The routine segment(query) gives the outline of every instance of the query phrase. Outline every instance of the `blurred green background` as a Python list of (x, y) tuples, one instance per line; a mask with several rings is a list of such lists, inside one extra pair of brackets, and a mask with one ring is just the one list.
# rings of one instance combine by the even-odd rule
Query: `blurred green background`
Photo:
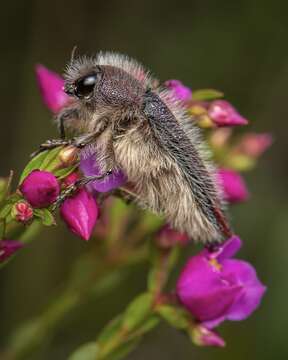
[[(41, 141), (55, 137), (57, 132), (51, 121), (51, 116), (42, 104), (35, 82), (34, 65), (39, 62), (61, 73), (74, 45), (78, 45), (80, 52), (92, 54), (99, 50), (112, 50), (126, 53), (140, 60), (163, 80), (171, 78), (180, 79), (193, 88), (213, 87), (224, 91), (227, 97), (250, 121), (250, 130), (271, 132), (275, 140), (274, 145), (260, 161), (257, 169), (246, 176), (252, 196), (249, 202), (232, 209), (234, 227), (246, 243), (240, 254), (255, 265), (261, 279), (269, 288), (261, 307), (251, 318), (240, 323), (225, 323), (220, 330), (228, 345), (224, 350), (193, 347), (185, 336), (163, 325), (146, 337), (144, 343), (128, 359), (198, 359), (202, 360), (231, 359), (288, 359), (287, 329), (288, 325), (287, 297), (288, 293), (287, 267), (288, 241), (287, 135), (288, 129), (288, 1), (250, 0), (234, 2), (230, 0), (182, 1), (75, 1), (22, 1), (1, 2), (0, 34), (1, 38), (1, 141), (1, 175), (7, 175), (10, 169), (15, 169), (17, 177), (27, 162), (29, 155)], [(40, 312), (66, 278), (73, 261), (88, 245), (72, 235), (62, 225), (45, 231), (0, 273), (0, 345), (4, 344), (7, 336), (15, 326)], [(137, 293), (145, 288), (145, 270), (139, 266), (127, 281), (110, 294), (95, 301), (91, 299), (62, 322), (49, 349), (38, 353), (33, 359), (64, 359), (77, 345), (94, 338), (101, 327), (124, 307)]]

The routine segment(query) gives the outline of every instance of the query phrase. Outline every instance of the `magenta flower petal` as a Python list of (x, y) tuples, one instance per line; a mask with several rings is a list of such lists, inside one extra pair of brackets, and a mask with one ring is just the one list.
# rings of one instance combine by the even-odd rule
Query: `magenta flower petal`
[(217, 258), (217, 261), (221, 263), (224, 259), (228, 259), (232, 257), (238, 252), (242, 245), (242, 241), (241, 240), (238, 236), (234, 235), (230, 238), (223, 244), (214, 252), (209, 252), (208, 250), (204, 250), (205, 252), (205, 256), (210, 259)]
[[(93, 182), (89, 183), (88, 188), (95, 191), (100, 192), (108, 192), (122, 185), (126, 182), (126, 177), (122, 171), (120, 169), (113, 171), (113, 173), (102, 180), (97, 180)], [(89, 176), (98, 176), (102, 175), (100, 168), (97, 162), (97, 154), (95, 153), (88, 156), (83, 150), (81, 154), (80, 169), (84, 175)]]
[(15, 240), (0, 240), (0, 262), (2, 262), (9, 258), (10, 257), (19, 249), (23, 247), (23, 243), (20, 242)]
[(175, 98), (181, 101), (186, 101), (190, 100), (192, 96), (192, 92), (190, 88), (186, 87), (181, 81), (177, 80), (167, 80), (165, 83), (165, 85), (172, 93)]
[(235, 301), (242, 289), (238, 284), (231, 283), (222, 278), (219, 270), (209, 263), (209, 260), (203, 256), (199, 255), (191, 258), (184, 268), (178, 280), (176, 290), (182, 304), (196, 317), (198, 321), (202, 322), (221, 317), (225, 315), (227, 311)]
[(99, 214), (99, 210), (96, 201), (92, 195), (84, 188), (82, 188), (73, 196), (66, 199), (60, 208), (60, 215), (70, 230), (75, 234), (79, 236), (85, 240), (89, 240), (93, 231), (95, 225)]
[(47, 207), (53, 203), (57, 198), (60, 192), (60, 186), (58, 182), (56, 177), (51, 173), (47, 171), (39, 170), (34, 170), (25, 178), (20, 186), (20, 190), (25, 198), (33, 207), (40, 208)]
[(36, 65), (36, 76), (38, 84), (43, 100), (45, 104), (52, 112), (57, 113), (62, 108), (66, 105), (69, 100), (68, 94), (67, 96), (63, 90), (64, 82), (61, 76), (54, 72), (39, 64), (40, 65)]
[(176, 288), (176, 292), (181, 303), (191, 312), (194, 317), (206, 327), (210, 329), (218, 325), (225, 320), (242, 320), (248, 317), (259, 305), (266, 288), (258, 279), (255, 271), (253, 267), (245, 261), (230, 259), (241, 246), (241, 241), (239, 237), (234, 236), (223, 245), (219, 247), (213, 254), (206, 249), (190, 259), (182, 271), (177, 282)]
[(248, 317), (257, 309), (266, 290), (266, 287), (258, 280), (256, 272), (254, 268), (248, 263), (244, 261), (238, 260), (225, 260), (223, 263), (223, 276), (226, 278), (234, 278), (237, 282), (243, 286), (243, 290), (237, 299), (231, 307), (226, 315), (227, 319), (232, 320), (242, 320)]
[(211, 102), (208, 108), (208, 115), (217, 126), (229, 126), (246, 125), (248, 122), (248, 120), (241, 116), (233, 106), (228, 102), (224, 100), (216, 100), (212, 102)]
[(243, 178), (242, 178), (240, 174), (233, 170), (221, 168), (222, 169), (218, 169), (218, 173), (217, 173), (220, 186), (222, 186), (224, 199), (231, 203), (236, 203), (246, 201), (249, 197), (249, 193)]

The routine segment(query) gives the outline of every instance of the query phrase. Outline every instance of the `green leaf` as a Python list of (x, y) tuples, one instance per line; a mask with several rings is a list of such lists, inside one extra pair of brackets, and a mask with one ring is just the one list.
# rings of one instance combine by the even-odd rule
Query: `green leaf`
[(194, 91), (193, 90), (192, 98), (193, 100), (198, 101), (204, 101), (218, 99), (223, 97), (224, 95), (223, 93), (217, 90), (211, 89), (202, 89)]
[(103, 357), (104, 358), (100, 357), (100, 359), (111, 360), (120, 360), (124, 358), (135, 349), (138, 345), (141, 339), (141, 337), (136, 337), (129, 341), (124, 343), (117, 347), (117, 349), (113, 351), (108, 355)]
[(6, 196), (9, 195), (10, 191), (10, 189), (13, 177), (13, 172), (11, 169), (9, 176), (5, 178), (0, 177), (0, 202), (5, 201)]
[(0, 211), (0, 219), (5, 219), (11, 212), (11, 211), (13, 204), (9, 203), (5, 205), (4, 206)]
[(90, 342), (81, 346), (70, 356), (69, 356), (68, 360), (96, 360), (99, 349), (99, 348), (96, 342)]
[(36, 169), (40, 169), (43, 162), (47, 155), (48, 151), (44, 151), (42, 152), (33, 158), (31, 160), (26, 166), (23, 171), (20, 178), (19, 183), (20, 185), (22, 182), (30, 172)]
[(60, 146), (48, 151), (42, 163), (40, 168), (41, 170), (52, 171), (56, 168), (59, 163), (58, 156), (59, 152), (63, 149), (63, 146)]
[(48, 226), (55, 225), (56, 223), (55, 219), (52, 213), (47, 209), (34, 209), (34, 215), (39, 218), (40, 218), (43, 225)]
[(142, 335), (148, 332), (158, 325), (160, 321), (159, 317), (157, 315), (153, 314), (149, 316), (143, 323), (136, 331), (137, 335)]
[(66, 168), (58, 169), (53, 172), (54, 174), (58, 179), (62, 179), (66, 177), (70, 174), (77, 169), (78, 165), (73, 165), (75, 166), (71, 166)]
[(141, 325), (143, 322), (152, 311), (153, 299), (153, 295), (149, 293), (144, 293), (139, 296), (135, 299), (132, 302), (127, 308), (123, 316), (123, 328), (127, 331), (131, 331)]
[(101, 345), (101, 343), (105, 343), (114, 337), (118, 332), (121, 329), (122, 325), (123, 316), (121, 315), (118, 316), (107, 324), (100, 334), (98, 338), (98, 344)]
[[(63, 146), (59, 146), (51, 150), (47, 150), (40, 153), (33, 158), (31, 160), (24, 169), (21, 175), (19, 183), (20, 185), (22, 182), (26, 177), (28, 175), (34, 170), (38, 169), (43, 170), (54, 172), (54, 171), (60, 163), (58, 157), (59, 152), (63, 149)], [(63, 173), (65, 174), (66, 169), (61, 169), (62, 173), (59, 169), (59, 177)]]
[(163, 304), (165, 305), (161, 305), (156, 308), (157, 313), (164, 319), (172, 326), (178, 329), (184, 329), (188, 327), (189, 325), (189, 315), (184, 309), (177, 307), (176, 307), (169, 305)]

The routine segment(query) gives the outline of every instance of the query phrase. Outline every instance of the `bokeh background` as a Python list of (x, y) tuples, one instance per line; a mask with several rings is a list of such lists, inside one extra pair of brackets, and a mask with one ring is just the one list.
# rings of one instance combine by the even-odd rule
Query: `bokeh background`
[[(185, 336), (163, 325), (146, 337), (144, 343), (128, 359), (194, 359), (205, 360), (244, 359), (288, 359), (287, 329), (288, 325), (287, 297), (288, 293), (288, 208), (287, 159), (288, 107), (288, 3), (284, 1), (259, 0), (177, 1), (115, 1), (54, 0), (46, 1), (2, 1), (0, 26), (1, 48), (1, 96), (0, 165), (1, 175), (7, 175), (11, 168), (19, 175), (30, 154), (42, 140), (55, 137), (56, 130), (51, 121), (51, 116), (42, 104), (35, 82), (34, 65), (39, 62), (61, 73), (74, 45), (78, 45), (80, 52), (92, 54), (101, 49), (123, 52), (140, 60), (162, 79), (179, 78), (194, 89), (211, 87), (223, 90), (227, 98), (250, 120), (250, 130), (271, 132), (275, 140), (273, 146), (260, 161), (257, 169), (246, 176), (251, 194), (251, 200), (232, 209), (233, 225), (246, 243), (240, 254), (255, 265), (261, 279), (269, 288), (261, 307), (251, 318), (243, 322), (224, 324), (220, 330), (228, 345), (225, 350), (194, 348)], [(0, 273), (0, 345), (4, 345), (8, 335), (14, 327), (41, 311), (66, 278), (74, 259), (85, 250), (85, 244), (61, 226), (46, 230)], [(50, 346), (29, 359), (63, 359), (78, 345), (94, 338), (101, 327), (124, 307), (145, 285), (145, 272), (140, 266), (128, 280), (110, 294), (95, 301), (91, 299), (61, 323)]]

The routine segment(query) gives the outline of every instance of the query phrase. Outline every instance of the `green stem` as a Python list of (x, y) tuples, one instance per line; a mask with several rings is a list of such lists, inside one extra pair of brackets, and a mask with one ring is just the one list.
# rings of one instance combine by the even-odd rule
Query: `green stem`
[[(132, 264), (143, 261), (147, 256), (147, 251), (140, 250), (133, 255), (129, 254), (119, 254), (119, 259), (114, 259), (111, 264), (109, 257), (103, 258), (101, 266), (97, 266), (93, 272), (89, 272), (86, 278), (81, 280), (81, 286), (73, 286), (73, 277), (68, 283), (68, 287), (64, 290), (62, 294), (55, 296), (56, 301), (52, 302), (44, 312), (39, 316), (28, 322), (18, 329), (11, 339), (8, 348), (6, 352), (12, 360), (23, 359), (36, 349), (54, 334), (57, 327), (66, 316), (70, 312), (86, 300), (91, 294), (95, 297), (102, 296), (109, 291), (111, 291), (117, 283), (118, 279), (122, 280), (120, 274), (124, 275), (126, 268)], [(74, 273), (76, 277), (78, 273)], [(112, 282), (116, 277), (116, 281)]]

